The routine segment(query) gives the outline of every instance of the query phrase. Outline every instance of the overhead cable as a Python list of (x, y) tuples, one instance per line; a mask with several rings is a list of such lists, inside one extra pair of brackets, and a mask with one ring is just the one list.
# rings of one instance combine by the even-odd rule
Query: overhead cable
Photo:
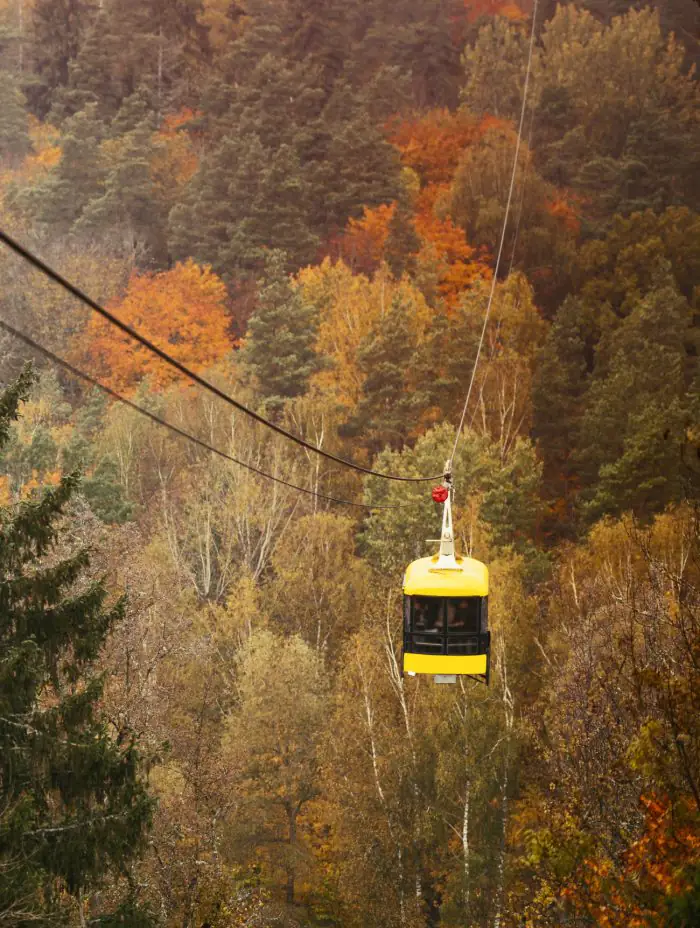
[(454, 458), (462, 431), (473, 387), (490, 315), (505, 241), (515, 182), (527, 103), (528, 92), (533, 56), (538, 0), (534, 0), (527, 66), (525, 77), (521, 110), (512, 171), (501, 237), (483, 324), (465, 402), (449, 460), (447, 470), (451, 473)]
[(406, 507), (362, 504), (324, 494), (292, 483), (268, 473), (213, 446), (182, 429), (170, 423), (124, 396), (58, 356), (19, 330), (0, 318), (0, 327), (16, 338), (41, 354), (53, 363), (63, 368), (76, 377), (92, 385), (114, 399), (160, 426), (212, 453), (252, 472), (266, 479), (319, 499), (334, 503), (367, 510), (391, 510)]
[(521, 194), (518, 209), (508, 272), (505, 278), (509, 277), (512, 272), (515, 261), (515, 257), (524, 206), (525, 195), (531, 161), (532, 147), (532, 140), (534, 127), (535, 111), (535, 106), (533, 105), (530, 118), (528, 137), (528, 147), (525, 165), (521, 182)]
[(98, 303), (52, 268), (36, 255), (0, 229), (0, 240), (18, 255), (105, 319), (156, 355), (163, 361), (195, 383), (254, 420), (291, 441), (325, 458), (364, 474), (384, 479), (403, 482), (434, 482), (442, 479), (443, 474), (418, 477), (403, 476), (379, 472), (328, 452), (269, 420), (237, 400), (173, 357)]

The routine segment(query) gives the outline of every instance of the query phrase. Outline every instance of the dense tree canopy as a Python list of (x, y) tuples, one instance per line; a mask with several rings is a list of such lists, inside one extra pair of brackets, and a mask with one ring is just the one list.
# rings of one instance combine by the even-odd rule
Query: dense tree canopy
[[(336, 456), (401, 478), (440, 474), (454, 449), (456, 548), (489, 565), (490, 686), (463, 678), (453, 687), (402, 674), (401, 579), (408, 561), (434, 551), (441, 513), (428, 484), (370, 478), (290, 442), (196, 386), (13, 254), (3, 253), (0, 319), (172, 426), (170, 431), (53, 364), (0, 327), (0, 879), (0, 925), (152, 928), (696, 928), (700, 906), (699, 564), (700, 432), (699, 9), (695, 0), (538, 0), (507, 0), (0, 0), (0, 225), (125, 322), (244, 405)], [(38, 375), (31, 389), (22, 367), (30, 354)], [(532, 27), (533, 67), (523, 101)]]

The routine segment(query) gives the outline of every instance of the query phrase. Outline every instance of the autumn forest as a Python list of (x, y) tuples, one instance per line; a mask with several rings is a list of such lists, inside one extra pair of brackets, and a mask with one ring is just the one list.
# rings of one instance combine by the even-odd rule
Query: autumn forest
[[(155, 928), (697, 928), (700, 922), (700, 5), (691, 0), (112, 0), (0, 0), (0, 228), (120, 320), (213, 386), (205, 390), (0, 242), (0, 926)], [(402, 674), (402, 577), (408, 562), (435, 552), (442, 511), (427, 482), (384, 479), (343, 464), (404, 478), (441, 474), (456, 440), (454, 508), (456, 547), (490, 567), (491, 681), (462, 677), (447, 685)], [(243, 412), (241, 406), (308, 443), (303, 447)]]

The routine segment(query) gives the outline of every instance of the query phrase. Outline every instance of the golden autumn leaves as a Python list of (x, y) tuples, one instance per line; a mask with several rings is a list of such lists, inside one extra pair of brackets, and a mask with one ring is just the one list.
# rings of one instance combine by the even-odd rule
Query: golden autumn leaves
[[(224, 283), (207, 267), (200, 267), (191, 259), (184, 263), (179, 263), (171, 270), (153, 274), (132, 274), (123, 299), (111, 302), (110, 307), (122, 321), (131, 326), (176, 358), (197, 370), (203, 370), (214, 364), (235, 347), (228, 331), (226, 308), (227, 293)], [(149, 379), (153, 387), (164, 388), (179, 376), (149, 351), (99, 317), (93, 315), (79, 339), (76, 352), (78, 359), (107, 380), (114, 389), (132, 393), (144, 379)]]

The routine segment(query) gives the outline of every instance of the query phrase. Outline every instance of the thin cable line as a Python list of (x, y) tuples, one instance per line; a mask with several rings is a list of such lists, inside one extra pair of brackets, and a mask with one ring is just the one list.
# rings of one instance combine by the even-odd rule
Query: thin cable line
[(527, 97), (533, 54), (538, 0), (534, 0), (528, 58), (515, 154), (502, 231), (492, 282), (482, 329), (466, 398), (449, 461), (447, 469), (451, 474), (454, 457), (461, 435), (481, 353), (489, 319), (503, 251), (517, 170), (518, 161), (527, 102)]
[(533, 103), (531, 114), (528, 136), (528, 147), (527, 156), (521, 183), (521, 193), (513, 239), (513, 243), (507, 277), (509, 277), (513, 269), (520, 228), (524, 206), (525, 195), (532, 154), (532, 141), (534, 125), (535, 111), (535, 107)]
[(21, 257), (108, 321), (128, 335), (186, 377), (246, 415), (289, 440), (325, 458), (364, 474), (395, 481), (406, 482), (424, 482), (442, 480), (443, 474), (419, 477), (408, 477), (378, 472), (330, 453), (265, 418), (214, 385), (203, 377), (199, 375), (164, 351), (102, 306), (10, 236), (0, 228), (0, 240)]
[(271, 481), (322, 500), (368, 510), (390, 510), (407, 507), (403, 506), (376, 506), (354, 502), (326, 495), (292, 483), (263, 471), (251, 464), (240, 460), (170, 423), (135, 403), (53, 353), (30, 337), (16, 329), (4, 320), (0, 319), (0, 327), (76, 377), (85, 381), (121, 403), (175, 434), (192, 442), (202, 448)]

